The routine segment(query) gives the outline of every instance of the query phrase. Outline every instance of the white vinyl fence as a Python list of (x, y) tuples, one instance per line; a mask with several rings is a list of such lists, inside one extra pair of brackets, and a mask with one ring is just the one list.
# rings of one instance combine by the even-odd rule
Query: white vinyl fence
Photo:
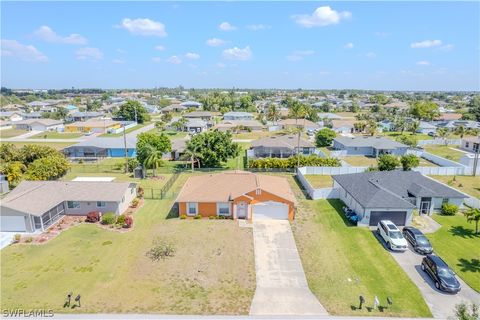
[(138, 124), (135, 122), (124, 122), (125, 125), (119, 128), (115, 129), (110, 129), (109, 128), (108, 133), (115, 134), (121, 133), (125, 130), (127, 130), (136, 126)]
[(477, 208), (480, 209), (480, 199), (472, 197), (471, 197), (464, 200), (464, 204), (468, 206), (473, 208)]
[(420, 146), (427, 145), (446, 145), (444, 144), (451, 145), (460, 145), (461, 143), (461, 139), (452, 139), (434, 138), (436, 139), (426, 140), (419, 140), (417, 144)]
[[(297, 169), (297, 177), (311, 199), (338, 199), (339, 197), (338, 189), (334, 189), (333, 187), (325, 188), (313, 188), (304, 175), (306, 174), (329, 175), (327, 174), (317, 173), (321, 171), (314, 170), (310, 170), (313, 168), (317, 169), (318, 168), (331, 168), (329, 167), (302, 167)], [(308, 171), (312, 172), (318, 172), (316, 173), (308, 173)]]

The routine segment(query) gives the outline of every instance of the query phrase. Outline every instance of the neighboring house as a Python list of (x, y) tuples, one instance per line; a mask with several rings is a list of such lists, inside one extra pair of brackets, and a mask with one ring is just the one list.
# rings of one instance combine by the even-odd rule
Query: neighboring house
[(0, 130), (9, 129), (13, 128), (12, 127), (12, 123), (9, 121), (1, 120), (0, 118)]
[(19, 185), (2, 199), (0, 216), (1, 220), (1, 231), (16, 232), (27, 232), (44, 231), (66, 215), (85, 215), (92, 211), (107, 212), (112, 212), (118, 215), (127, 210), (131, 202), (136, 196), (136, 184), (128, 182), (123, 183), (111, 182), (52, 181), (51, 181), (22, 181)]
[(205, 131), (208, 130), (208, 125), (206, 121), (199, 119), (192, 118), (187, 120), (186, 124), (184, 126), (183, 131), (186, 131), (192, 133), (200, 133)]
[(193, 108), (198, 109), (200, 109), (202, 106), (202, 104), (198, 102), (194, 101), (185, 101), (180, 104), (181, 106), (186, 108), (187, 109)]
[(434, 125), (428, 122), (422, 121), (420, 121), (419, 126), (416, 132), (418, 133), (427, 134), (432, 133), (436, 133), (437, 129), (438, 128)]
[(260, 131), (264, 129), (264, 127), (262, 123), (257, 120), (223, 120), (217, 124), (214, 128), (221, 132), (230, 131), (236, 131), (234, 132), (241, 131)]
[(31, 131), (61, 131), (63, 128), (63, 121), (45, 118), (46, 119), (31, 119), (19, 121), (14, 123), (14, 127), (17, 129)]
[(209, 111), (192, 111), (194, 112), (190, 112), (183, 115), (184, 118), (189, 119), (197, 119), (202, 120), (206, 122), (208, 127), (210, 127), (214, 125), (214, 117), (215, 117), (214, 113), (213, 113)]
[(26, 104), (32, 108), (38, 109), (39, 108), (50, 106), (51, 104), (47, 102), (39, 101), (34, 101)]
[(72, 121), (86, 121), (88, 120), (102, 117), (104, 114), (104, 112), (94, 111), (86, 111), (84, 112), (75, 112), (70, 115), (69, 118)]
[(443, 121), (450, 121), (459, 120), (462, 118), (462, 114), (458, 113), (442, 113), (444, 114), (440, 114), (436, 119), (436, 120)]
[(64, 126), (66, 132), (80, 132), (85, 133), (90, 132), (101, 133), (105, 133), (112, 128), (114, 130), (119, 128), (122, 126), (121, 122), (108, 119), (90, 119), (90, 120), (71, 123)]
[(126, 142), (127, 157), (136, 157), (136, 137), (127, 136), (126, 141), (124, 141), (124, 137), (97, 137), (84, 141), (78, 143), (63, 149), (63, 153), (68, 157), (73, 158), (94, 158), (117, 157), (125, 157), (125, 142)]
[(179, 104), (174, 104), (167, 106), (161, 109), (160, 112), (163, 114), (171, 112), (181, 112), (187, 110), (187, 108)]
[(79, 111), (79, 108), (77, 106), (73, 105), (69, 104), (71, 105), (67, 105), (65, 108), (69, 114), (75, 113)]
[(23, 115), (21, 112), (13, 111), (0, 111), (0, 118), (1, 118), (8, 121), (15, 122), (23, 120)]
[(159, 108), (158, 107), (154, 105), (144, 104), (144, 106), (148, 113), (152, 114), (156, 114), (160, 112)]
[(265, 219), (284, 219), (293, 220), (295, 215), (296, 199), (286, 178), (269, 175), (264, 175), (241, 171), (232, 171), (223, 173), (193, 176), (188, 179), (176, 199), (180, 215), (193, 216), (199, 215), (203, 217), (216, 216), (224, 216), (236, 219), (258, 220)]
[(278, 121), (278, 125), (282, 127), (283, 129), (294, 128), (298, 127), (299, 128), (303, 128), (306, 130), (315, 130), (320, 128), (319, 125), (307, 119), (285, 119)]
[(278, 158), (287, 158), (296, 154), (299, 153), (303, 155), (310, 155), (315, 153), (315, 146), (310, 142), (300, 137), (300, 143), (298, 143), (298, 135), (277, 135), (275, 136), (268, 137), (253, 141), (251, 149), (253, 150), (254, 157), (259, 158), (271, 157)]
[(480, 129), (480, 122), (468, 120), (455, 120), (457, 121), (451, 120), (453, 121), (440, 121), (434, 122), (438, 129), (439, 128), (446, 128), (450, 130), (454, 130), (459, 127), (462, 127), (470, 129)]
[(323, 119), (338, 120), (343, 119), (343, 117), (337, 114), (331, 113), (318, 113), (319, 119)]
[(254, 118), (255, 118), (253, 114), (246, 112), (242, 112), (230, 111), (232, 112), (228, 112), (223, 115), (223, 120), (254, 120)]
[(24, 113), (23, 116), (24, 119), (38, 119), (42, 118), (42, 116), (41, 112), (32, 112), (28, 113)]
[(6, 175), (0, 174), (0, 194), (3, 194), (9, 192), (9, 185), (8, 180)]
[[(186, 145), (189, 140), (188, 138), (183, 138), (181, 139), (175, 139), (171, 140), (171, 151), (164, 154), (162, 158), (164, 159), (171, 160), (180, 160), (180, 159), (184, 153), (186, 148)], [(188, 160), (190, 159), (186, 159), (184, 160)]]
[(339, 198), (359, 216), (358, 224), (362, 226), (375, 226), (381, 220), (388, 219), (400, 226), (411, 225), (413, 210), (417, 210), (422, 214), (430, 215), (435, 211), (441, 209), (442, 204), (447, 203), (455, 204), (460, 207), (467, 195), (414, 171), (407, 171), (395, 170), (393, 171), (379, 171), (349, 174), (333, 175), (333, 188), (338, 190)]
[(404, 155), (408, 148), (408, 146), (398, 142), (382, 137), (370, 137), (363, 136), (359, 137), (336, 137), (333, 141), (333, 148), (336, 150), (345, 150), (347, 156), (352, 155), (360, 155), (377, 157), (383, 154), (387, 154)]
[(352, 120), (333, 120), (331, 121), (332, 125), (332, 130), (333, 130), (338, 133), (352, 133), (355, 131), (354, 124), (358, 121)]
[(382, 132), (386, 132), (393, 131), (394, 129), (394, 123), (388, 120), (384, 120), (379, 122), (378, 121), (378, 125)]
[[(461, 149), (474, 153), (477, 152), (479, 152), (480, 148), (480, 137), (464, 137), (461, 141)], [(480, 181), (479, 184), (480, 186)]]

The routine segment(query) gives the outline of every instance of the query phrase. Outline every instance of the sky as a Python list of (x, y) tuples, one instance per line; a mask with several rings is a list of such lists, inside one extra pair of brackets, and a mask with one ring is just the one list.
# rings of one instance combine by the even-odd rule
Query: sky
[(9, 2), (1, 1), (1, 85), (10, 88), (143, 88), (183, 86), (187, 88), (268, 88), (410, 90), (480, 90), (480, 2), (118, 2)]

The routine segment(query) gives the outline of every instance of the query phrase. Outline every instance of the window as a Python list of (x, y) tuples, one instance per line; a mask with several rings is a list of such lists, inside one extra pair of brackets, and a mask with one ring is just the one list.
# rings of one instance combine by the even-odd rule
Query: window
[(196, 203), (187, 203), (187, 215), (197, 215), (197, 211), (199, 210), (197, 210), (198, 204)]
[(444, 204), (448, 204), (449, 200), (448, 202), (448, 198), (443, 198), (442, 203), (442, 207)]
[(106, 207), (106, 202), (104, 201), (97, 201), (96, 207), (97, 206), (98, 208), (102, 208)]
[(76, 209), (80, 208), (80, 202), (78, 201), (67, 201), (67, 208), (72, 209)]
[(230, 214), (230, 203), (226, 202), (228, 203), (217, 203), (217, 214), (223, 216), (229, 216)]
[(465, 147), (468, 148), (469, 148), (469, 142), (467, 142), (469, 141), (465, 142)]

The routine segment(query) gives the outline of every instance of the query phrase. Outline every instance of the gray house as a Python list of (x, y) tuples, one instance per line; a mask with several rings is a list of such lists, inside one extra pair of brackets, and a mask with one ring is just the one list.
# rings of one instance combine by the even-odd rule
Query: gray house
[(67, 181), (23, 181), (3, 199), (0, 208), (1, 232), (27, 232), (44, 231), (61, 219), (65, 215), (85, 215), (91, 211), (106, 212), (112, 212), (118, 215), (123, 213), (129, 206), (131, 202), (136, 196), (136, 183)]
[(383, 154), (387, 154), (404, 155), (408, 148), (408, 146), (398, 142), (382, 137), (336, 137), (333, 142), (333, 148), (336, 150), (345, 150), (347, 156), (352, 155), (361, 155), (377, 157)]
[(412, 218), (412, 213), (415, 208), (419, 213), (431, 215), (434, 210), (440, 210), (443, 203), (451, 203), (460, 207), (468, 196), (435, 180), (414, 171), (383, 171), (336, 175), (332, 176), (333, 180), (333, 188), (337, 189), (340, 199), (360, 217), (358, 224), (365, 226), (375, 226), (380, 220), (387, 219), (401, 226), (410, 225)]
[(254, 120), (254, 115), (250, 113), (246, 112), (242, 112), (232, 111), (224, 114), (223, 119), (226, 120)]
[(297, 135), (281, 135), (279, 136), (273, 136), (265, 138), (260, 139), (252, 142), (252, 148), (254, 157), (259, 158), (269, 157), (282, 158), (287, 158), (298, 153), (305, 155), (310, 155), (315, 153), (315, 146), (310, 142), (300, 137), (300, 143), (298, 146), (298, 139)]

